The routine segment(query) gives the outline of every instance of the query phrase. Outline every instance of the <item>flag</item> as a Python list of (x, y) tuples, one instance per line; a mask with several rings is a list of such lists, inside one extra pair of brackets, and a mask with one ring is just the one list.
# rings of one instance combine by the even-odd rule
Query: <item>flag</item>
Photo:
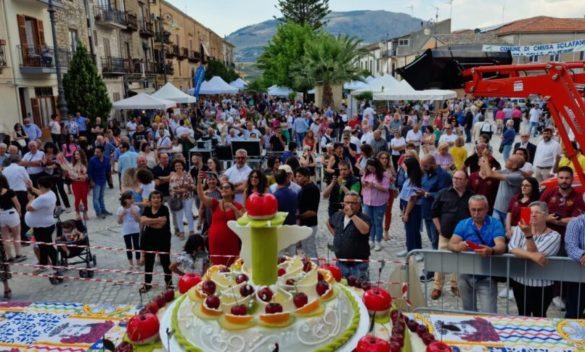
[(193, 88), (194, 86), (194, 94), (193, 94), (197, 99), (199, 96), (200, 89), (205, 77), (205, 68), (203, 65), (199, 65), (194, 75)]

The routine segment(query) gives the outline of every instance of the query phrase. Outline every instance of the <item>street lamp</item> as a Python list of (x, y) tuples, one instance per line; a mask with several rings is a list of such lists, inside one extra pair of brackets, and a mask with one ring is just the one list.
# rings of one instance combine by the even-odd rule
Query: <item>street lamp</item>
[(53, 41), (54, 49), (54, 60), (56, 68), (57, 81), (58, 85), (58, 106), (61, 117), (63, 119), (67, 118), (68, 109), (67, 108), (67, 104), (65, 98), (63, 85), (59, 54), (59, 49), (57, 39), (55, 13), (56, 10), (53, 4), (53, 0), (49, 0), (48, 5), (48, 12), (50, 17), (52, 37)]

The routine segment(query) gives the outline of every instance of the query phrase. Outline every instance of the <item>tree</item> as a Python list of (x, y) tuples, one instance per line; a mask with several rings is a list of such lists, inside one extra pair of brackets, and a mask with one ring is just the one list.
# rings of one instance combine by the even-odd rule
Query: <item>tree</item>
[(207, 63), (207, 67), (205, 77), (206, 81), (210, 79), (214, 76), (220, 76), (225, 82), (229, 83), (241, 77), (236, 73), (234, 69), (228, 67), (222, 62), (214, 59), (210, 59)]
[(323, 31), (318, 33), (316, 37), (306, 45), (303, 57), (294, 65), (293, 70), (295, 79), (299, 85), (305, 85), (312, 86), (316, 84), (323, 86), (323, 107), (333, 106), (333, 98), (332, 85), (339, 84), (353, 80), (362, 80), (361, 71), (356, 63), (361, 58), (368, 55), (368, 51), (361, 45), (361, 40), (347, 36), (335, 37)]
[(331, 11), (329, 8), (329, 0), (278, 0), (278, 4), (274, 6), (282, 12), (284, 22), (291, 21), (301, 25), (307, 25), (314, 29), (318, 29), (324, 26), (327, 23), (323, 20)]
[(301, 83), (300, 85), (295, 85), (292, 69), (292, 66), (300, 60), (304, 56), (305, 47), (315, 36), (313, 29), (307, 25), (302, 25), (292, 22), (288, 22), (279, 25), (275, 34), (269, 43), (265, 46), (262, 54), (257, 61), (257, 65), (263, 72), (263, 81), (269, 84), (273, 84), (290, 87), (296, 90), (304, 91), (310, 87)]
[(63, 82), (64, 92), (68, 107), (70, 113), (80, 112), (92, 119), (96, 117), (105, 117), (110, 113), (112, 106), (105, 84), (99, 74), (96, 66), (89, 55), (85, 47), (79, 43), (70, 63), (68, 71), (63, 77)]

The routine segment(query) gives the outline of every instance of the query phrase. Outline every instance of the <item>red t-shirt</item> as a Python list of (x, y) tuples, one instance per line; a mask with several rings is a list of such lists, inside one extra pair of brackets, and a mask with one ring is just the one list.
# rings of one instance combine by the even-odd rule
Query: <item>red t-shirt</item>
[(499, 185), (499, 181), (497, 179), (489, 178), (482, 178), (479, 174), (479, 172), (475, 172), (469, 175), (469, 187), (475, 194), (484, 195), (488, 200), (490, 211), (491, 213), (493, 209)]
[(357, 119), (353, 119), (348, 122), (348, 126), (352, 128), (352, 129), (356, 129), (354, 128), (359, 125), (360, 121)]
[(523, 198), (521, 194), (520, 193), (513, 196), (510, 201), (509, 204), (508, 212), (511, 213), (511, 226), (517, 226), (520, 219), (521, 208), (524, 207), (528, 207), (528, 206), (531, 202), (529, 199), (528, 201), (523, 203), (521, 200)]
[[(549, 208), (549, 214), (557, 214), (561, 219), (564, 218), (577, 217), (585, 212), (585, 204), (582, 195), (579, 194), (572, 189), (568, 196), (563, 196), (559, 191), (559, 187), (557, 186), (546, 189), (543, 193), (540, 198), (541, 201), (546, 202)], [(561, 226), (553, 224), (549, 224), (549, 227), (564, 236), (566, 226)]]

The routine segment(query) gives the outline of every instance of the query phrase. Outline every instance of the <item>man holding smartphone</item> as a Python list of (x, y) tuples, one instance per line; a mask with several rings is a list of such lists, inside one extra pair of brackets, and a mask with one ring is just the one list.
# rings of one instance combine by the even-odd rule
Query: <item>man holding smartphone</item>
[[(335, 256), (339, 259), (355, 259), (368, 260), (370, 255), (369, 236), (370, 226), (371, 222), (369, 217), (361, 212), (361, 200), (359, 194), (353, 191), (348, 191), (343, 198), (343, 209), (332, 215), (327, 223), (327, 228), (334, 237)], [(362, 280), (368, 280), (368, 262), (350, 262), (341, 260), (336, 263), (341, 270), (344, 277), (353, 276)]]
[[(504, 225), (497, 219), (487, 215), (489, 208), (487, 198), (482, 195), (473, 195), (468, 202), (471, 217), (463, 220), (458, 223), (450, 240), (448, 249), (456, 253), (465, 252), (471, 250), (470, 246), (467, 241), (474, 242), (479, 248), (472, 250), (477, 254), (484, 257), (503, 254), (507, 251)], [(481, 303), (481, 312), (497, 313), (497, 284), (493, 277), (484, 275), (462, 274), (459, 277), (459, 289), (463, 303), (463, 309), (467, 311), (478, 311), (478, 299)]]

